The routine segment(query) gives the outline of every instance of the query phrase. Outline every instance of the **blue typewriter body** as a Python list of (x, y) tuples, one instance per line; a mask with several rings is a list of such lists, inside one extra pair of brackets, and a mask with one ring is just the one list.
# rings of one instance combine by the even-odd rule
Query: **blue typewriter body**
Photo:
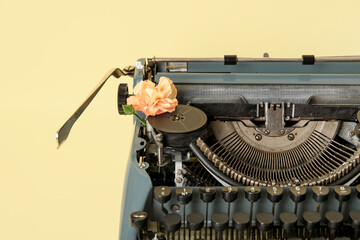
[[(131, 70), (135, 85), (144, 79), (158, 83), (162, 76), (172, 80), (177, 90), (177, 97), (179, 104), (174, 112), (146, 118), (148, 124), (144, 126), (134, 117), (135, 124), (131, 154), (127, 166), (127, 173), (123, 196), (119, 240), (196, 239), (341, 239), (357, 239), (360, 235), (360, 187), (359, 183), (360, 167), (359, 153), (360, 141), (360, 57), (317, 57), (306, 55), (299, 58), (241, 58), (231, 55), (223, 58), (159, 58), (139, 59)], [(119, 109), (125, 104), (124, 99), (131, 95), (124, 84), (119, 87)], [(147, 117), (141, 112), (137, 112), (142, 118)], [(210, 201), (206, 195), (213, 194)]]

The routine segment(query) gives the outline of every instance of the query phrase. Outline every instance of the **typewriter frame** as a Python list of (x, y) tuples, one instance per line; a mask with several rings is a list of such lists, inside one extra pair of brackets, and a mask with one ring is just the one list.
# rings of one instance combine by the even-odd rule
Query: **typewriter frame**
[[(312, 85), (321, 85), (326, 86), (330, 84), (338, 85), (341, 80), (341, 85), (348, 86), (355, 86), (360, 84), (360, 67), (359, 58), (347, 58), (343, 61), (339, 58), (317, 58), (315, 64), (306, 65), (301, 64), (303, 59), (241, 59), (234, 65), (224, 65), (224, 59), (219, 58), (207, 59), (139, 59), (136, 64), (134, 79), (134, 86), (140, 81), (147, 77), (146, 68), (147, 64), (157, 63), (156, 72), (152, 73), (155, 81), (158, 81), (160, 76), (165, 76), (170, 78), (177, 84), (208, 83), (210, 79), (213, 84), (246, 84), (267, 85), (271, 84), (288, 85), (297, 84), (309, 86)], [(122, 203), (122, 219), (120, 229), (120, 239), (136, 239), (136, 230), (131, 227), (129, 219), (130, 214), (135, 211), (149, 210), (154, 205), (159, 212), (159, 206), (153, 203), (152, 194), (152, 185), (151, 180), (146, 171), (147, 163), (139, 162), (137, 158), (136, 152), (140, 150), (145, 146), (146, 140), (138, 136), (140, 129), (140, 123), (134, 118), (135, 127), (133, 141), (130, 158), (128, 162), (126, 178)], [(257, 73), (259, 69), (267, 73), (262, 74)], [(288, 203), (284, 203), (284, 208), (289, 208)], [(356, 203), (350, 204), (357, 210)], [(355, 102), (360, 103), (359, 99), (354, 99)], [(171, 68), (167, 68), (167, 66), (174, 66)], [(172, 69), (171, 73), (167, 69)]]

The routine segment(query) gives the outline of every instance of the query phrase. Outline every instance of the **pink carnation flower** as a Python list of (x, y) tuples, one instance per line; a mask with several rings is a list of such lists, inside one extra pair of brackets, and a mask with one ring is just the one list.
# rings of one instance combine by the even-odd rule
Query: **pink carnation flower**
[(153, 82), (148, 80), (139, 82), (134, 88), (134, 96), (130, 96), (127, 100), (127, 104), (133, 106), (135, 110), (142, 111), (148, 116), (154, 116), (166, 112), (173, 112), (178, 104), (176, 97), (177, 91), (172, 81), (168, 78), (164, 77), (160, 77), (159, 83), (157, 87)]

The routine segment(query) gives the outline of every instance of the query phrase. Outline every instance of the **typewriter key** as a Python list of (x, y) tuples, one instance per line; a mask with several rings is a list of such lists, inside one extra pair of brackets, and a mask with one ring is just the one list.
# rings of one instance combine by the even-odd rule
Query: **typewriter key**
[(275, 211), (276, 203), (280, 201), (282, 198), (283, 192), (283, 188), (278, 186), (268, 186), (267, 189), (267, 198), (273, 203), (272, 206), (272, 213), (275, 217)]
[(216, 232), (216, 239), (222, 240), (223, 239), (223, 235), (222, 232), (227, 229), (229, 221), (228, 216), (227, 214), (223, 213), (214, 213), (211, 218), (211, 223)]
[(305, 211), (303, 214), (303, 219), (306, 230), (307, 228), (308, 234), (308, 239), (311, 239), (313, 231), (318, 228), (319, 228), (320, 224), (321, 217), (319, 213), (314, 211)]
[(171, 190), (169, 187), (165, 186), (159, 186), (154, 188), (154, 196), (155, 200), (161, 203), (162, 210), (164, 214), (168, 214), (168, 210), (165, 208), (163, 204), (167, 202), (171, 199)]
[(342, 210), (342, 208), (343, 202), (348, 201), (350, 198), (351, 192), (351, 188), (348, 186), (335, 186), (334, 189), (335, 194), (335, 198), (339, 201), (339, 205), (338, 210), (340, 213)]
[(239, 239), (239, 235), (240, 235), (240, 239), (244, 238), (243, 237), (243, 231), (247, 229), (249, 227), (250, 219), (249, 215), (243, 212), (237, 212), (233, 214), (233, 227), (238, 231), (236, 234), (236, 239)]
[(146, 229), (147, 219), (148, 216), (146, 212), (141, 211), (137, 211), (130, 214), (130, 216), (131, 226), (135, 228), (138, 231), (137, 236), (138, 234), (138, 239), (141, 239), (141, 231), (142, 229)]
[(177, 201), (179, 201), (183, 206), (183, 217), (184, 227), (183, 236), (185, 240), (185, 238), (186, 232), (185, 234), (186, 220), (185, 218), (186, 214), (186, 206), (192, 199), (192, 189), (188, 187), (184, 187), (186, 188), (178, 188), (176, 189)]
[(268, 232), (272, 229), (274, 218), (273, 214), (263, 212), (265, 213), (258, 213), (256, 216), (256, 224), (257, 228), (261, 231), (261, 239), (269, 239)]
[(319, 212), (320, 210), (320, 204), (328, 199), (329, 192), (329, 188), (325, 186), (316, 186), (312, 187), (313, 194), (313, 198), (317, 203), (316, 207), (316, 211)]
[(336, 230), (339, 229), (343, 222), (343, 216), (340, 212), (334, 211), (328, 211), (330, 212), (326, 212), (325, 217), (327, 224), (330, 229), (330, 240), (332, 240), (335, 238), (336, 234)]
[(253, 211), (253, 203), (257, 201), (260, 198), (261, 188), (256, 186), (248, 186), (246, 187), (245, 188), (245, 196), (248, 201), (250, 201), (251, 205), (250, 210), (250, 222), (252, 221)]
[(167, 231), (167, 240), (170, 239), (170, 233), (172, 233), (172, 239), (175, 240), (175, 232), (178, 231), (179, 231), (180, 234), (181, 222), (181, 216), (177, 214), (169, 214), (165, 216), (164, 219), (165, 230)]
[[(216, 191), (215, 187), (200, 187), (200, 197), (202, 201), (206, 203), (206, 207), (205, 224), (205, 239), (207, 239), (208, 227), (208, 204), (214, 200), (215, 199)], [(210, 235), (210, 240), (212, 236)], [(211, 234), (211, 230), (210, 233)]]
[[(231, 208), (231, 202), (235, 201), (237, 197), (238, 193), (238, 188), (234, 186), (229, 186), (227, 187), (222, 187), (222, 196), (224, 200), (228, 203), (228, 218), (231, 219), (230, 212)], [(226, 235), (227, 239), (228, 238), (229, 232), (229, 230), (227, 230)], [(230, 235), (232, 235), (232, 228), (230, 231)]]
[(351, 225), (354, 230), (354, 234), (353, 239), (358, 239), (360, 236), (359, 237), (360, 225), (360, 211), (356, 210), (353, 210), (352, 212), (351, 210), (349, 214), (350, 220)]
[(295, 230), (296, 230), (297, 224), (297, 215), (296, 217), (295, 213), (289, 212), (283, 212), (281, 213), (280, 214), (280, 223), (281, 227), (285, 230), (286, 234), (286, 238), (290, 237)]
[(306, 188), (302, 186), (293, 186), (291, 187), (290, 188), (290, 195), (291, 199), (295, 202), (294, 211), (295, 214), (297, 214), (297, 210), (298, 206), (299, 203), (305, 200), (306, 196)]
[(204, 225), (204, 218), (203, 214), (199, 213), (192, 213), (187, 216), (187, 223), (189, 228), (189, 240), (191, 239), (191, 233), (190, 231), (194, 231), (194, 240), (196, 237), (196, 231), (199, 231), (200, 229), (200, 236), (199, 236), (201, 239), (201, 229)]
[(360, 198), (360, 184), (356, 185), (356, 187), (357, 197)]

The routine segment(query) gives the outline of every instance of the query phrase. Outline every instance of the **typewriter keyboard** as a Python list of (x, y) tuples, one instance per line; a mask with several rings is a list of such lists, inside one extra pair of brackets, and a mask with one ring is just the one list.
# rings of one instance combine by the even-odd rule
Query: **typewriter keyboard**
[(274, 186), (264, 187), (251, 186), (243, 187), (199, 187), (193, 188), (187, 187), (181, 188), (158, 186), (153, 188), (151, 200), (147, 208), (132, 213), (130, 217), (131, 225), (137, 230), (137, 240), (158, 240), (162, 239), (171, 240), (212, 240), (265, 239), (359, 239), (360, 221), (360, 184), (355, 187), (345, 186), (336, 186), (332, 187), (322, 186), (305, 187), (301, 186), (285, 187)]

